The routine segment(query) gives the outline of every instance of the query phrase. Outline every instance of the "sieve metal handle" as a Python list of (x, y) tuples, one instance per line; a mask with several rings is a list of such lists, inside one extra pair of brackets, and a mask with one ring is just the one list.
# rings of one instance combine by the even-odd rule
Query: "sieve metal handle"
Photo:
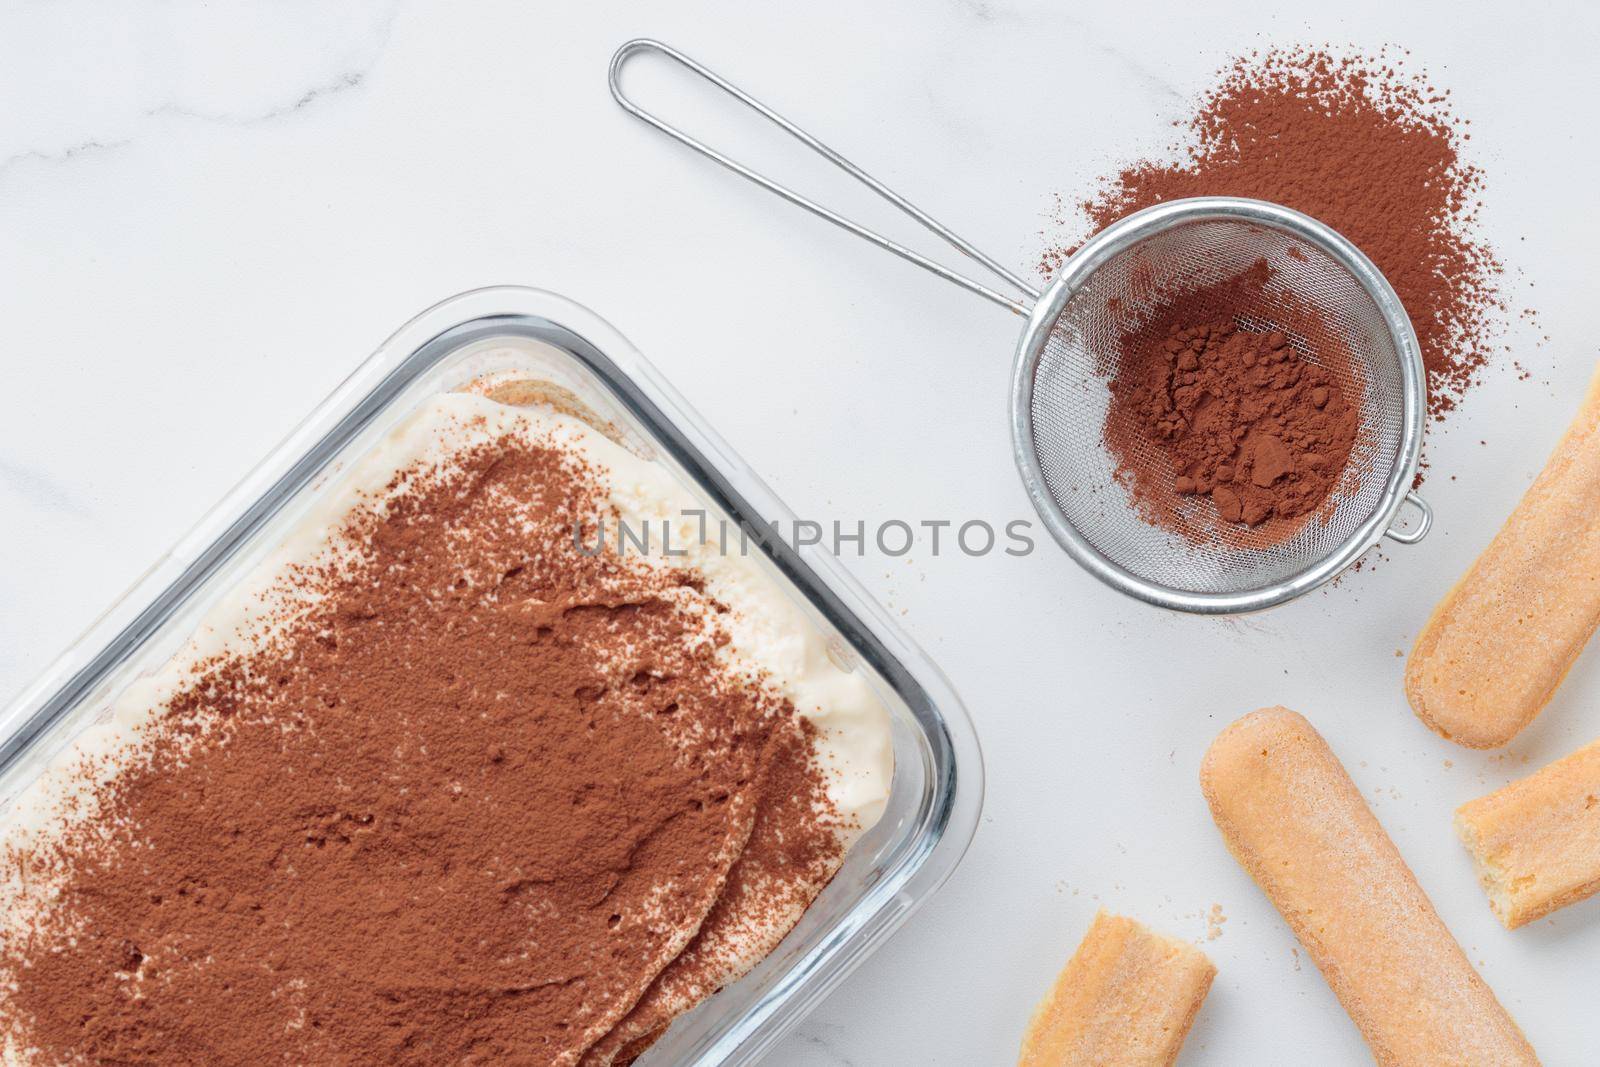
[[(701, 154), (796, 205), (932, 273), (1026, 317), (1040, 292), (1009, 270), (789, 120), (697, 62), (665, 44), (649, 38), (626, 41), (614, 54), (608, 71), (611, 94), (626, 111)], [(716, 150), (639, 106), (622, 91), (620, 80), (622, 69), (631, 58), (647, 50), (666, 56), (737, 99), (873, 190), (912, 218), (1024, 294), (1027, 302), (1012, 298), (952, 270), (884, 236), (829, 209)]]
[(1416, 527), (1403, 529), (1393, 525), (1384, 531), (1386, 536), (1402, 544), (1411, 545), (1418, 543), (1426, 537), (1433, 522), (1433, 513), (1431, 508), (1415, 491), (1408, 491), (1403, 500), (1418, 511), (1419, 517)]

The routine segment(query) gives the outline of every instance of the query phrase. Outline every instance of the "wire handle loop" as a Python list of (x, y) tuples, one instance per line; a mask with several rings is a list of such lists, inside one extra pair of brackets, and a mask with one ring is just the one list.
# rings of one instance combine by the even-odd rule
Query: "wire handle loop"
[[(609, 66), (609, 84), (613, 97), (626, 111), (683, 144), (784, 199), (936, 275), (1026, 317), (1040, 293), (1016, 275), (819, 140), (756, 99), (670, 46), (652, 39), (642, 38), (625, 42), (614, 55)], [(1027, 302), (1013, 298), (965, 276), (839, 214), (723, 154), (638, 105), (623, 92), (620, 81), (623, 68), (632, 57), (647, 51), (664, 55), (740, 101), (873, 190), (915, 220), (1025, 295)]]

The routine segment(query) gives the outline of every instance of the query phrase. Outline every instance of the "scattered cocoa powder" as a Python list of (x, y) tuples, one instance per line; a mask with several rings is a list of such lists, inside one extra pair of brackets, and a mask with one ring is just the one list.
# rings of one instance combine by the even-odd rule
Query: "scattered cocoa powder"
[(573, 550), (572, 524), (610, 513), (595, 477), (573, 453), (507, 436), (437, 467), (403, 472), (384, 503), (357, 512), (340, 539), (349, 550), (292, 573), (285, 606), (262, 641), (205, 662), (140, 732), (137, 753), (95, 790), (95, 813), (30, 846), (0, 853), (0, 883), (24, 884), (35, 909), (0, 915), (0, 1030), (47, 1062), (172, 1063), (574, 1063), (638, 1003), (664, 969), (701, 995), (725, 979), (725, 968), (672, 964), (735, 888), (791, 858), (804, 873), (733, 909), (744, 921), (808, 895), (836, 869), (839, 849), (806, 724), (768, 686), (733, 673), (718, 656), (723, 611), (691, 574)]
[(1275, 328), (1249, 328), (1230, 318), (1195, 321), (1199, 313), (1232, 306), (1259, 323), (1272, 274), (1264, 259), (1237, 276), (1180, 294), (1159, 305), (1142, 327), (1121, 338), (1120, 353), (1110, 384), (1111, 404), (1104, 435), (1135, 504), (1154, 522), (1186, 533), (1205, 528), (1184, 499), (1207, 495), (1222, 522), (1256, 527), (1273, 519), (1272, 533), (1285, 537), (1299, 525), (1295, 521), (1321, 508), (1344, 475), (1360, 426), (1359, 397), (1347, 400), (1341, 382), (1353, 382), (1352, 361), (1332, 331), (1317, 329), (1313, 318), (1287, 294), (1278, 295)]
[[(1507, 304), (1500, 291), (1501, 262), (1476, 233), (1483, 173), (1461, 157), (1468, 124), (1453, 113), (1447, 96), (1422, 76), (1401, 73), (1386, 55), (1337, 57), (1323, 49), (1283, 48), (1238, 58), (1222, 71), (1218, 84), (1200, 97), (1193, 114), (1177, 123), (1185, 136), (1176, 161), (1142, 161), (1127, 165), (1076, 206), (1082, 215), (1066, 222), (1074, 229), (1096, 231), (1136, 210), (1164, 201), (1203, 195), (1245, 196), (1285, 204), (1332, 226), (1366, 253), (1394, 286), (1418, 333), (1428, 377), (1430, 412), (1440, 418), (1453, 409), (1490, 358)], [(1049, 249), (1042, 258), (1041, 272), (1052, 274), (1081, 240), (1076, 237)]]

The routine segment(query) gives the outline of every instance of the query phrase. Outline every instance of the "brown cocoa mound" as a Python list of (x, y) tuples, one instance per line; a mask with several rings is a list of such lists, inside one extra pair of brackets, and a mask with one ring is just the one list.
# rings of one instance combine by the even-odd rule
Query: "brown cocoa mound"
[(1292, 533), (1303, 518), (1321, 509), (1343, 477), (1360, 429), (1359, 397), (1347, 397), (1341, 382), (1351, 381), (1349, 359), (1331, 333), (1316, 329), (1306, 313), (1284, 298), (1281, 328), (1258, 328), (1228, 317), (1197, 319), (1197, 310), (1228, 306), (1230, 295), (1249, 299), (1255, 324), (1270, 272), (1263, 261), (1242, 274), (1163, 305), (1146, 325), (1121, 339), (1119, 358), (1110, 382), (1111, 404), (1104, 439), (1118, 461), (1118, 473), (1140, 511), (1155, 523), (1193, 535), (1192, 497), (1207, 496), (1220, 522), (1252, 528), (1280, 519), (1267, 533), (1281, 538)]

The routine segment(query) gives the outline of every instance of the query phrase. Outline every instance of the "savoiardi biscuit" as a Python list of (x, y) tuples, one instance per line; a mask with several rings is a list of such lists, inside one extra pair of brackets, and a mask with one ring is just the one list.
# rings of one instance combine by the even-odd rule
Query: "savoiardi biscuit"
[(1473, 857), (1493, 911), (1506, 927), (1513, 929), (1600, 891), (1600, 741), (1596, 741), (1529, 776), (1457, 808), (1455, 819), (1456, 830)]
[(1443, 736), (1472, 748), (1504, 746), (1546, 706), (1600, 621), (1600, 393), (1598, 374), (1575, 418), (1544, 467), (1495, 538), (1438, 605), (1417, 640), (1407, 666), (1404, 689), (1420, 720)]
[(1206, 955), (1190, 944), (1152, 932), (1137, 921), (1101, 911), (1046, 997), (1036, 1009), (1024, 1036), (1019, 1067), (1164, 1067), (1173, 1063), (1217, 972)]
[(1293, 711), (1277, 706), (1255, 712), (1230, 725), (1214, 741), (1203, 760), (1201, 778), (1204, 794), (1230, 851), (1278, 909), (1362, 1033), (1379, 1064), (1400, 1067), (1537, 1064), (1533, 1049), (1462, 951), (1336, 756), (1310, 723)]

